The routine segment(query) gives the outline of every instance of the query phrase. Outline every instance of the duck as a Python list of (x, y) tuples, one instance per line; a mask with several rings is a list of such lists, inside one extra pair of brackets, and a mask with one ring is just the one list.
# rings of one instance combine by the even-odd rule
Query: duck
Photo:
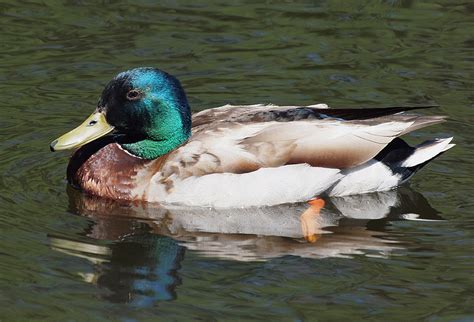
[(127, 202), (223, 208), (258, 207), (309, 201), (326, 196), (343, 196), (391, 190), (404, 183), (429, 162), (454, 146), (451, 137), (428, 140), (412, 147), (399, 137), (413, 131), (446, 121), (446, 116), (422, 115), (411, 111), (434, 106), (401, 106), (378, 108), (330, 108), (324, 104), (304, 106), (282, 106), (263, 104), (238, 106), (230, 105), (207, 109), (192, 114), (186, 94), (179, 80), (171, 74), (153, 67), (139, 67), (119, 73), (105, 86), (94, 112), (78, 127), (54, 140), (50, 145), (51, 151), (74, 150), (67, 167), (67, 182), (87, 194)]

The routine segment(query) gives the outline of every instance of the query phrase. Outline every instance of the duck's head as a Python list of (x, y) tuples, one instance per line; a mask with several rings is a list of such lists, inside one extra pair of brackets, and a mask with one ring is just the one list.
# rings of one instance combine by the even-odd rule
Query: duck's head
[(153, 159), (170, 151), (184, 142), (189, 138), (191, 130), (191, 114), (185, 93), (179, 81), (171, 75), (156, 68), (143, 67), (122, 72), (110, 81), (103, 91), (96, 110), (81, 125), (52, 142), (50, 146), (53, 151), (77, 148), (95, 140), (113, 131), (121, 138), (119, 141), (123, 148), (132, 154), (142, 158)]

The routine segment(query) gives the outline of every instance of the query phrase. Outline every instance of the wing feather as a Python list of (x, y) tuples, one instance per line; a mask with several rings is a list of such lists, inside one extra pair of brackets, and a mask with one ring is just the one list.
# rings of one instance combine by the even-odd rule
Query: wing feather
[[(247, 173), (262, 168), (304, 163), (312, 166), (342, 169), (357, 166), (370, 160), (395, 138), (416, 129), (443, 121), (444, 117), (432, 116), (421, 116), (399, 112), (419, 107), (393, 107), (385, 109), (369, 109), (355, 112), (347, 109), (328, 109), (316, 107), (281, 107), (270, 105), (258, 105), (238, 107), (227, 105), (223, 107), (201, 111), (193, 116), (193, 135), (189, 142), (170, 154), (162, 169), (163, 176), (167, 177), (175, 173), (179, 178), (215, 173)], [(340, 119), (345, 116), (348, 120)], [(371, 114), (377, 117), (370, 118)]]

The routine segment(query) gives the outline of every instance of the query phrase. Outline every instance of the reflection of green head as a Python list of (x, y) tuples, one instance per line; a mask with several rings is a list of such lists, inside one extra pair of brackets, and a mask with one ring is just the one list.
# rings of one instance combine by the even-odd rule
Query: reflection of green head
[(116, 132), (123, 135), (122, 147), (134, 155), (147, 159), (153, 159), (165, 154), (176, 148), (187, 140), (191, 133), (191, 114), (185, 93), (179, 81), (174, 77), (158, 69), (152, 68), (137, 68), (119, 74), (106, 86), (100, 99), (98, 109), (105, 113), (107, 122), (115, 127)]
[(180, 282), (177, 272), (184, 257), (184, 247), (178, 245), (176, 241), (168, 237), (149, 234), (145, 236), (136, 236), (132, 237), (134, 242), (139, 242), (147, 248), (149, 264), (141, 267), (137, 267), (136, 272), (143, 278), (136, 278), (133, 283), (133, 291), (135, 294), (132, 304), (136, 306), (143, 307), (151, 306), (157, 301), (170, 300), (176, 298), (175, 289)]
[(171, 238), (148, 233), (128, 236), (111, 246), (112, 252), (109, 263), (105, 265), (101, 275), (97, 281), (100, 286), (108, 288), (112, 293), (106, 297), (114, 302), (125, 302), (137, 307), (150, 307), (161, 301), (168, 301), (176, 298), (176, 288), (181, 282), (178, 273), (180, 263), (184, 258), (184, 248)]

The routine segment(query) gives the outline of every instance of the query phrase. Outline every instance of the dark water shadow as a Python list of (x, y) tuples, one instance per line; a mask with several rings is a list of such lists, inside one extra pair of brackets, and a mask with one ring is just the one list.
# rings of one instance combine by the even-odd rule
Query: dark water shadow
[(398, 220), (416, 220), (421, 221), (444, 220), (421, 194), (406, 186), (395, 191), (339, 198), (327, 199), (324, 209), (316, 209), (306, 203), (291, 204), (268, 207), (241, 209), (216, 209), (163, 206), (148, 204), (134, 204), (89, 196), (72, 189), (68, 190), (70, 212), (90, 218), (90, 224), (75, 241), (59, 236), (49, 236), (52, 248), (73, 256), (87, 258), (93, 265), (93, 272), (79, 272), (83, 279), (109, 291), (103, 297), (110, 302), (127, 303), (136, 307), (149, 307), (161, 301), (176, 299), (176, 289), (181, 283), (179, 272), (186, 250), (197, 252), (200, 256), (237, 261), (263, 261), (287, 255), (310, 258), (349, 257), (362, 254), (367, 256), (388, 257), (404, 249), (404, 244), (398, 240), (396, 235), (390, 233), (390, 222)]

